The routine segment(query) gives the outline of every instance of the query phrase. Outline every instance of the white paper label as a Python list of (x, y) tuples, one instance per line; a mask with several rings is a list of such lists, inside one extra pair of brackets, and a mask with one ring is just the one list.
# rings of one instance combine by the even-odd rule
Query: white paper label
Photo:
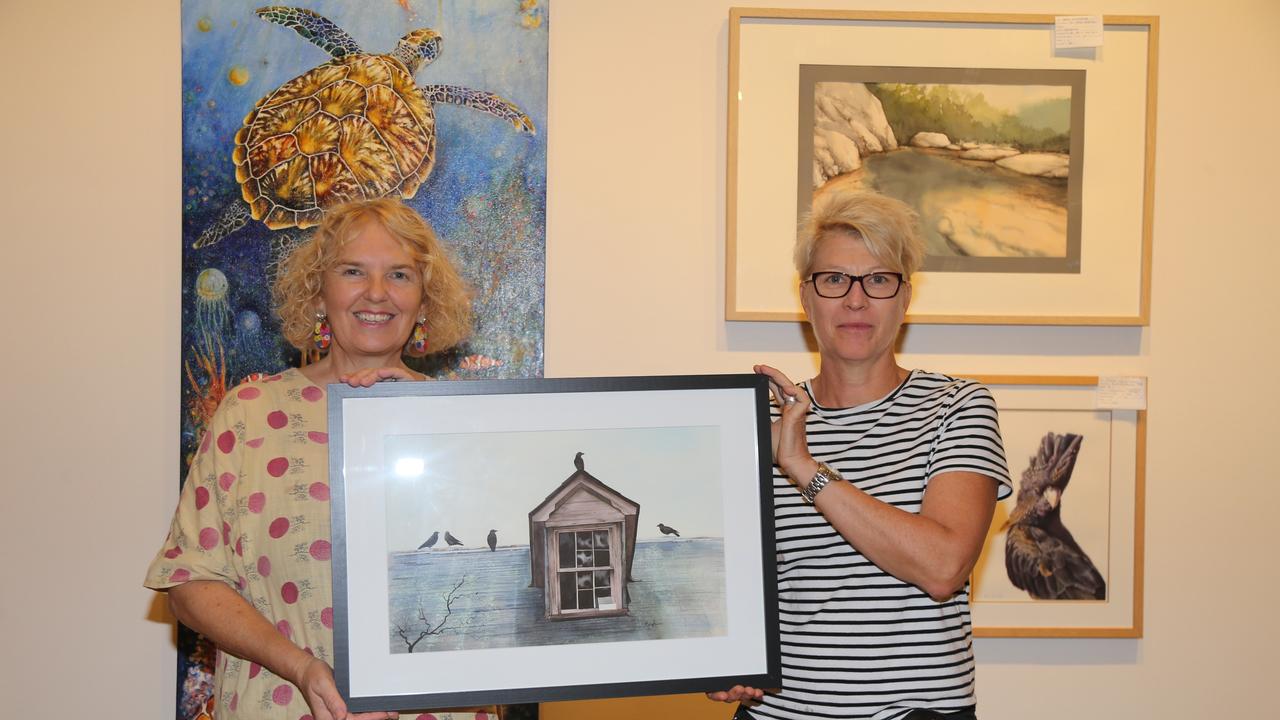
[(1133, 410), (1145, 410), (1147, 405), (1146, 396), (1146, 377), (1116, 376), (1099, 377), (1096, 401), (1096, 407), (1100, 409)]
[(1056, 16), (1054, 27), (1054, 48), (1059, 49), (1101, 47), (1103, 43), (1103, 19), (1101, 15), (1082, 15), (1080, 16)]

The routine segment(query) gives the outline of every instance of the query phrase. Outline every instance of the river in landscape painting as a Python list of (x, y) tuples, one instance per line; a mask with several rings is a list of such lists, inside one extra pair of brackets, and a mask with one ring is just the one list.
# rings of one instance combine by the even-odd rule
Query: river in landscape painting
[(824, 188), (845, 183), (875, 190), (902, 200), (918, 210), (929, 258), (962, 257), (1013, 257), (1066, 258), (1068, 181), (1031, 176), (1005, 169), (989, 161), (960, 159), (955, 151), (912, 148), (903, 148), (866, 157), (862, 169), (831, 180)]

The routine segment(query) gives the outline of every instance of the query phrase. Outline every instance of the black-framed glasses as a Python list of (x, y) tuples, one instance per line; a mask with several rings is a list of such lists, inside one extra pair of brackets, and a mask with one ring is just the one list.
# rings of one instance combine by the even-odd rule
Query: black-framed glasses
[(814, 272), (805, 282), (811, 283), (819, 296), (826, 298), (843, 298), (849, 293), (855, 283), (860, 284), (866, 296), (875, 299), (887, 299), (895, 297), (901, 288), (904, 278), (902, 273), (894, 272), (875, 272), (862, 275), (853, 275), (837, 271)]

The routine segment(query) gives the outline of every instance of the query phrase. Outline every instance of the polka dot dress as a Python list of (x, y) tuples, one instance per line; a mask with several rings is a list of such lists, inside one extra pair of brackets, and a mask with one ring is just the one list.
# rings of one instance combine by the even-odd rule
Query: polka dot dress
[[(294, 369), (245, 384), (231, 390), (210, 422), (206, 436), (194, 458), (166, 542), (148, 570), (146, 585), (157, 590), (194, 580), (218, 580), (233, 587), (292, 641), (332, 665), (332, 628), (330, 516), (327, 464), (328, 442), (325, 392)], [(215, 719), (226, 720), (237, 718), (301, 720), (311, 714), (298, 688), (258, 665), (220, 652), (216, 663)]]
[[(332, 666), (333, 611), (332, 606), (327, 414), (324, 389), (312, 384), (300, 371), (293, 369), (241, 385), (229, 392), (212, 419), (190, 468), (166, 542), (151, 564), (144, 585), (160, 591), (195, 579), (226, 582), (275, 625), (277, 631)], [(215, 670), (215, 720), (312, 720), (301, 690), (257, 664), (219, 652)], [(421, 718), (467, 720), (492, 717), (489, 712), (470, 710), (424, 714)]]

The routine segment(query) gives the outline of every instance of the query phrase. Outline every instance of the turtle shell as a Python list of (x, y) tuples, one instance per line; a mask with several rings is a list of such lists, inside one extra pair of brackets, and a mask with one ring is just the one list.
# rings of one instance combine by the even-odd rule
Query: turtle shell
[(253, 218), (262, 221), (272, 230), (292, 227), (307, 228), (319, 223), (325, 210), (347, 201), (392, 196), (412, 198), (433, 167), (436, 147), (434, 109), (401, 62), (386, 55), (352, 54), (331, 61), (289, 81), (259, 101), (236, 134), (233, 156), (238, 181)]

